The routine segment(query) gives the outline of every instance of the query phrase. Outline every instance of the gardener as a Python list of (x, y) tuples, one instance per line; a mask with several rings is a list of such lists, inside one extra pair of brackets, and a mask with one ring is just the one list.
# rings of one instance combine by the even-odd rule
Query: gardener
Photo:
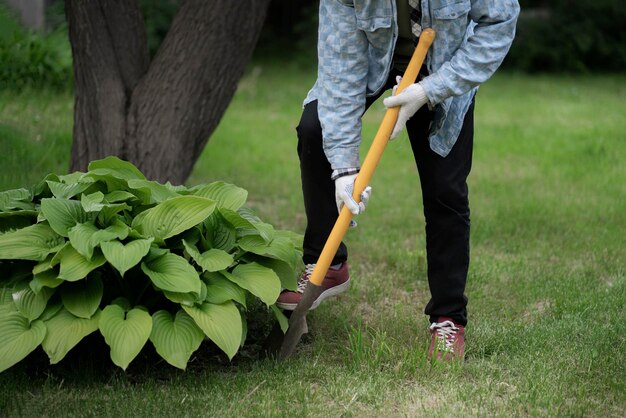
[[(430, 299), (424, 310), (430, 319), (431, 343), (429, 353), (439, 359), (462, 359), (464, 355), (464, 331), (467, 321), (465, 288), (469, 263), (470, 224), (467, 179), (472, 163), (474, 98), (479, 84), (490, 78), (504, 58), (513, 40), (519, 8), (517, 0), (420, 0), (368, 0), (321, 0), (319, 12), (318, 79), (305, 100), (303, 113), (298, 128), (298, 150), (307, 223), (304, 239), (304, 262), (307, 268), (300, 278), (297, 292), (283, 291), (277, 305), (288, 310), (294, 309), (338, 215), (337, 209), (345, 204), (355, 216), (363, 211), (371, 189), (366, 189), (358, 205), (352, 198), (353, 185), (359, 169), (359, 147), (361, 140), (361, 117), (370, 105), (387, 89), (397, 83), (409, 60), (423, 27), (432, 27), (437, 34), (417, 83), (409, 86), (399, 94), (384, 100), (385, 107), (400, 106), (399, 118), (392, 134), (392, 139), (406, 126), (420, 178), (426, 224), (426, 242)], [(347, 247), (342, 243), (322, 284), (324, 291), (314, 305), (347, 289), (349, 283)]]

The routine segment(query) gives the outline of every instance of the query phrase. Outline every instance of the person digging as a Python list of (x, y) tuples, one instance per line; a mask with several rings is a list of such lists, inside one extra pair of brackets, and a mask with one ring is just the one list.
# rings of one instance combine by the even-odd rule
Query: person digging
[[(372, 188), (366, 187), (358, 204), (353, 198), (354, 183), (360, 168), (361, 116), (386, 91), (397, 85), (424, 28), (432, 28), (437, 34), (416, 83), (410, 85), (396, 95), (382, 101), (387, 108), (400, 107), (399, 116), (390, 138), (394, 138), (406, 127), (420, 179), (426, 234), (427, 268), (430, 299), (423, 312), (429, 317), (431, 338), (429, 356), (436, 360), (463, 360), (465, 351), (465, 330), (468, 320), (465, 290), (470, 256), (470, 215), (467, 180), (472, 162), (475, 96), (479, 85), (491, 77), (504, 59), (514, 38), (519, 6), (517, 0), (321, 0), (319, 8), (318, 73), (316, 82), (306, 97), (297, 132), (303, 196), (307, 222), (303, 245), (303, 261), (306, 267), (299, 279), (297, 291), (282, 291), (276, 305), (285, 310), (295, 309), (342, 206), (346, 205), (353, 215), (363, 213)], [(312, 310), (329, 297), (345, 292), (349, 286), (348, 249), (342, 242), (321, 285), (322, 292), (312, 305)]]

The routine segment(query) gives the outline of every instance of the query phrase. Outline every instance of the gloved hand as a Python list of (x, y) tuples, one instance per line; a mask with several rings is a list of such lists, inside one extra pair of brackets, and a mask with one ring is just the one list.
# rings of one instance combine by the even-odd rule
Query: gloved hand
[(354, 183), (358, 174), (348, 174), (335, 179), (335, 194), (338, 211), (340, 212), (343, 205), (345, 204), (353, 215), (357, 215), (361, 213), (365, 210), (365, 206), (371, 195), (371, 187), (367, 186), (361, 194), (361, 201), (358, 203), (354, 200), (352, 196), (354, 189)]
[[(389, 139), (393, 139), (398, 135), (405, 125), (408, 120), (425, 104), (428, 102), (428, 98), (424, 89), (418, 82), (410, 85), (397, 95), (386, 98), (383, 102), (386, 108), (388, 108), (400, 106), (398, 118), (391, 135)], [(393, 90), (394, 95), (401, 78), (399, 75), (396, 79), (397, 83)]]

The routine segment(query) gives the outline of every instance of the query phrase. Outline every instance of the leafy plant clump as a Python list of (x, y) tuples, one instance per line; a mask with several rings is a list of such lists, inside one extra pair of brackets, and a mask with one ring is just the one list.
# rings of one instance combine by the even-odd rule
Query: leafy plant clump
[(160, 356), (173, 366), (184, 369), (191, 355), (206, 337), (210, 339), (231, 359), (246, 340), (246, 306), (257, 297), (274, 312), (282, 326), (286, 328), (286, 319), (274, 304), (282, 288), (295, 289), (295, 274), (301, 254), (301, 236), (287, 231), (276, 230), (244, 207), (248, 192), (234, 185), (218, 182), (188, 188), (150, 181), (133, 165), (114, 157), (91, 162), (86, 173), (79, 172), (60, 176), (50, 174), (32, 189), (19, 189), (0, 192), (0, 356), (0, 372), (17, 363), (41, 345), (53, 365), (58, 362), (87, 335), (99, 330), (109, 348), (113, 363), (125, 370), (149, 339)]

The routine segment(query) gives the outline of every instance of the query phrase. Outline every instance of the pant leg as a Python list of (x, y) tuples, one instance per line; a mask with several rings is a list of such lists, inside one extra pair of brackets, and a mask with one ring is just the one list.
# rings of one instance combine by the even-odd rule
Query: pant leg
[[(332, 170), (323, 150), (322, 128), (318, 117), (317, 100), (307, 104), (304, 108), (300, 122), (296, 129), (298, 137), (298, 143), (297, 150), (300, 161), (301, 181), (307, 225), (305, 231), (303, 247), (303, 261), (307, 264), (316, 263), (318, 258), (338, 216), (335, 200), (335, 187), (331, 177)], [(336, 264), (347, 260), (348, 253), (346, 245), (342, 242), (331, 264)]]
[(428, 140), (428, 128), (433, 115), (425, 106), (406, 124), (420, 177), (426, 225), (426, 243), (429, 285), (431, 298), (424, 310), (433, 322), (440, 316), (449, 316), (462, 326), (467, 324), (467, 298), (464, 293), (469, 265), (470, 214), (468, 194), (467, 178), (471, 169), (473, 145), (473, 117), (474, 103), (472, 103), (465, 117), (463, 127), (455, 144), (448, 156), (442, 157), (431, 150)]
[[(335, 198), (335, 185), (331, 179), (332, 169), (323, 150), (323, 143), (322, 130), (318, 115), (317, 99), (305, 105), (299, 124), (296, 129), (298, 138), (297, 152), (300, 160), (301, 180), (307, 224), (305, 231), (303, 247), (303, 260), (305, 264), (316, 263), (338, 216)], [(395, 85), (395, 75), (400, 74), (396, 71), (392, 71), (383, 89), (375, 96), (366, 98), (365, 111), (387, 90)], [(342, 242), (331, 264), (336, 264), (346, 261), (348, 257), (348, 250), (344, 243)]]

